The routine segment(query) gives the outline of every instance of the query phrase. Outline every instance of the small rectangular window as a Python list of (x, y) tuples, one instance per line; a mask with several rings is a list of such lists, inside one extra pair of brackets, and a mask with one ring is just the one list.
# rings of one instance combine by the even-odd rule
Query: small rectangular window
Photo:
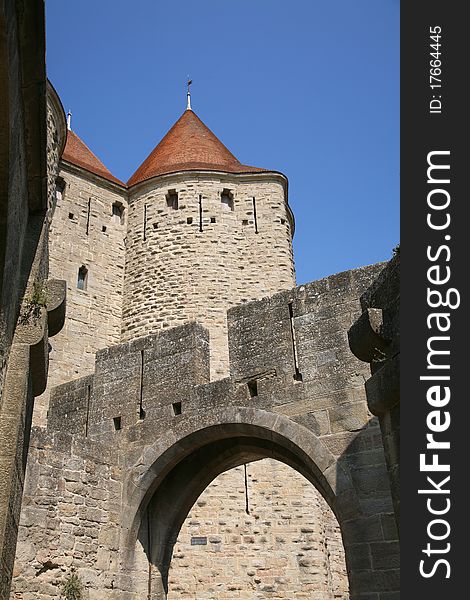
[(87, 285), (88, 271), (86, 267), (82, 265), (79, 269), (78, 271), (77, 284), (77, 289), (83, 290), (84, 292), (87, 288)]
[(117, 431), (121, 430), (121, 416), (119, 416), (113, 418), (114, 429)]
[(178, 209), (178, 193), (174, 190), (169, 190), (166, 196), (166, 200), (167, 204), (168, 207), (173, 209), (176, 210)]
[(112, 221), (118, 224), (123, 224), (124, 216), (124, 206), (118, 202), (114, 202), (112, 206)]
[(248, 382), (248, 387), (251, 399), (258, 396), (257, 380), (252, 380)]
[(232, 211), (234, 211), (234, 197), (232, 192), (228, 189), (224, 189), (221, 194), (221, 201), (222, 205), (226, 207)]
[(181, 415), (182, 413), (182, 404), (181, 402), (177, 402), (172, 404), (173, 412), (175, 416)]

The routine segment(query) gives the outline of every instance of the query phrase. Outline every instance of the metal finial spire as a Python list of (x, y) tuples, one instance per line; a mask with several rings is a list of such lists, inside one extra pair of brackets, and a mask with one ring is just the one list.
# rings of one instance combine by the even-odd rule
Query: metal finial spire
[(188, 74), (187, 87), (187, 105), (186, 110), (192, 110), (191, 107), (191, 96), (190, 87), (192, 83), (192, 81), (189, 77), (189, 75)]
[(70, 130), (71, 130), (71, 120), (72, 114), (70, 110), (69, 110), (67, 114), (67, 129)]

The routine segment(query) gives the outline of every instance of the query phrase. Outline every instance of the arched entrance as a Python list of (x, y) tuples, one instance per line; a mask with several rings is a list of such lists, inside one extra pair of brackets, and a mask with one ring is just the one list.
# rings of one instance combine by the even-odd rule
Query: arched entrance
[[(335, 459), (318, 437), (304, 427), (281, 415), (257, 409), (226, 408), (223, 413), (183, 415), (176, 428), (158, 441), (154, 446), (147, 447), (128, 476), (125, 504), (130, 509), (124, 516), (126, 562), (140, 590), (145, 591), (142, 580), (144, 568), (147, 576), (146, 587), (148, 598), (155, 600), (165, 600), (168, 589), (168, 573), (174, 547), (181, 527), (190, 509), (204, 490), (219, 474), (238, 466), (270, 457), (291, 467), (313, 484), (331, 508), (343, 531), (343, 524), (361, 516), (360, 508), (350, 476)], [(147, 565), (142, 564), (142, 554), (139, 560), (139, 547), (145, 554)], [(345, 542), (347, 563), (348, 548)]]
[(239, 598), (254, 600), (261, 597), (274, 597), (279, 600), (311, 597), (320, 600), (348, 600), (349, 590), (342, 540), (338, 523), (331, 510), (316, 489), (305, 478), (288, 466), (273, 459), (263, 459), (227, 471), (218, 476), (203, 492), (191, 509), (182, 526), (175, 544), (168, 579), (168, 600)]

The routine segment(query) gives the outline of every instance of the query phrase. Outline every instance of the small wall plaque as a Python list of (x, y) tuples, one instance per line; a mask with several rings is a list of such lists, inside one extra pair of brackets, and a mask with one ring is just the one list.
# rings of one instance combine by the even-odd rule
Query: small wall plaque
[(207, 545), (207, 537), (202, 537), (194, 536), (196, 537), (191, 537), (191, 544), (192, 546), (199, 545)]

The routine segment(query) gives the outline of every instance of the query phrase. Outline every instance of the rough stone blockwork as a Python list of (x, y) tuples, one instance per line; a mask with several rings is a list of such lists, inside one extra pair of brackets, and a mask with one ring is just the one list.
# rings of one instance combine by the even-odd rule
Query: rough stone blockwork
[[(284, 178), (277, 174), (262, 174), (247, 176), (212, 174), (194, 175), (186, 173), (167, 177), (141, 185), (130, 193), (127, 254), (123, 309), (123, 341), (196, 320), (208, 328), (211, 340), (211, 379), (219, 379), (228, 375), (227, 321), (226, 309), (244, 302), (262, 298), (295, 285), (295, 279), (291, 240), (292, 232), (286, 202)], [(221, 200), (223, 191), (230, 194), (233, 210)], [(172, 205), (170, 192), (178, 195)]]
[(350, 347), (358, 358), (370, 363), (372, 377), (366, 381), (366, 393), (369, 409), (379, 419), (389, 474), (397, 526), (399, 526), (400, 514), (400, 347), (400, 325), (399, 321), (400, 301), (400, 258), (398, 253), (387, 265), (373, 284), (361, 297), (361, 305), (364, 312), (349, 331)]
[[(67, 281), (67, 318), (64, 328), (51, 343), (50, 361), (51, 365), (48, 390), (35, 400), (34, 425), (44, 426), (46, 421), (50, 390), (54, 386), (93, 372), (96, 351), (119, 342), (120, 336), (124, 266), (125, 210), (127, 203), (124, 190), (97, 177), (75, 173), (73, 167), (62, 167), (60, 174), (64, 187), (56, 192), (55, 209), (50, 232), (50, 275)], [(124, 210), (123, 221), (113, 218), (113, 204), (117, 204)], [(84, 269), (85, 279), (81, 290), (78, 281), (80, 267)]]
[(192, 508), (182, 527), (175, 547), (169, 575), (169, 600), (255, 598), (342, 600), (349, 598), (344, 553), (338, 524), (331, 510), (311, 483), (287, 466), (270, 458), (247, 464), (247, 486), (243, 465), (220, 475), (202, 494)]
[(381, 269), (380, 265), (343, 273), (265, 299), (233, 308), (228, 314), (230, 377), (210, 383), (208, 332), (196, 323), (175, 328), (99, 352), (94, 376), (56, 388), (51, 401), (48, 429), (34, 431), (23, 513), (12, 598), (59, 598), (59, 584), (74, 565), (85, 585), (89, 599), (135, 600), (145, 597), (162, 600), (168, 589), (168, 573), (177, 536), (190, 510), (208, 485), (221, 473), (259, 459), (271, 458), (291, 466), (312, 483), (330, 506), (340, 526), (352, 600), (391, 600), (399, 590), (397, 536), (378, 420), (368, 412), (363, 383), (369, 376), (369, 367), (355, 358), (348, 348), (347, 331), (361, 313), (359, 298)]

